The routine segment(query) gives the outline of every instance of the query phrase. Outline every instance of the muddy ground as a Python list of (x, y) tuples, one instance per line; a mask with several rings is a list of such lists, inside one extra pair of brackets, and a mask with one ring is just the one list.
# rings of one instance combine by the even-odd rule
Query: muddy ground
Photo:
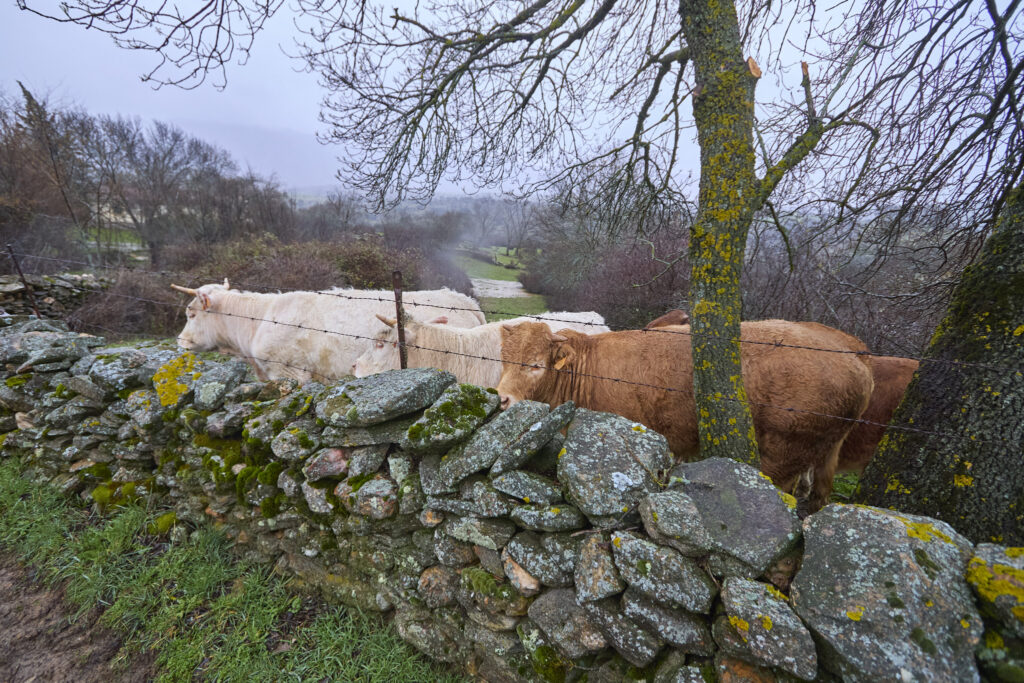
[(113, 632), (97, 623), (101, 612), (97, 608), (70, 621), (76, 611), (65, 603), (62, 590), (46, 588), (33, 582), (30, 572), (9, 556), (0, 554), (0, 681), (15, 683), (38, 683), (64, 681), (80, 683), (143, 682), (153, 678), (153, 657), (135, 658), (130, 666), (111, 667), (120, 647), (120, 640)]

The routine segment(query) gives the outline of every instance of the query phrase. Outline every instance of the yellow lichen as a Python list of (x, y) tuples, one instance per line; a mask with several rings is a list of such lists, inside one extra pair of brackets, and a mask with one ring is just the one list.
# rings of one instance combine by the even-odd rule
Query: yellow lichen
[(906, 518), (899, 515), (892, 515), (897, 519), (903, 523), (907, 530), (908, 536), (914, 538), (927, 542), (937, 539), (953, 545), (952, 539), (946, 534), (936, 528), (933, 524), (924, 522), (914, 522)]
[(746, 634), (749, 632), (749, 623), (745, 620), (732, 614), (729, 618), (729, 622), (737, 631), (744, 641), (748, 640)]
[(765, 615), (761, 615), (760, 619), (762, 626), (766, 631), (771, 631), (773, 624), (772, 620), (769, 616)]
[(1005, 647), (1005, 642), (999, 633), (995, 631), (987, 631), (985, 634), (985, 646), (991, 649), (1001, 649)]
[(771, 585), (766, 585), (765, 588), (767, 593), (772, 596), (780, 600), (788, 602), (788, 597), (778, 589)]
[(966, 475), (955, 475), (953, 482), (955, 486), (960, 487), (966, 487), (973, 486), (973, 477)]
[(981, 597), (989, 602), (994, 603), (997, 599), (1005, 596), (1011, 598), (1017, 603), (1010, 610), (1019, 620), (1024, 621), (1024, 571), (1007, 565), (996, 563), (991, 567), (981, 558), (975, 557), (970, 560), (965, 578), (973, 586)]
[(177, 404), (183, 395), (189, 391), (189, 385), (181, 381), (181, 377), (194, 371), (197, 358), (190, 352), (186, 352), (161, 366), (153, 377), (153, 385), (162, 406), (172, 406)]
[(865, 607), (861, 606), (857, 606), (852, 610), (848, 610), (845, 615), (850, 619), (854, 621), (860, 621), (865, 611)]
[(1024, 547), (1010, 547), (1005, 550), (1005, 554), (1010, 558), (1016, 558), (1024, 556)]

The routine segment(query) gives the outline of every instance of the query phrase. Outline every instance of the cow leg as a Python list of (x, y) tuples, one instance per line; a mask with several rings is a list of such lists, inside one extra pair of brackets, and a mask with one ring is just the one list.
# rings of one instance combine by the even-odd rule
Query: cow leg
[(841, 439), (831, 447), (826, 457), (815, 465), (814, 470), (812, 486), (807, 507), (810, 514), (816, 512), (828, 503), (831, 495), (834, 475), (837, 468), (842, 441)]

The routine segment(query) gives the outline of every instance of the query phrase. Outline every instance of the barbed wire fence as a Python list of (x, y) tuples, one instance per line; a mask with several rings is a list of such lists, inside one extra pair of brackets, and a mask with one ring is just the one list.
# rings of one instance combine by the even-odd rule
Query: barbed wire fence
[[(991, 444), (1002, 443), (1006, 440), (986, 440), (970, 434), (922, 429), (908, 425), (889, 424), (858, 418), (834, 415), (802, 408), (755, 401), (747, 397), (746, 404), (776, 411), (809, 415), (816, 417), (949, 439), (968, 440), (974, 443)], [(204, 313), (258, 323), (265, 323), (297, 330), (373, 342), (380, 342), (381, 336), (362, 335), (338, 329), (321, 328), (238, 313), (208, 309)], [(195, 276), (184, 271), (152, 270), (119, 266), (97, 266), (81, 261), (29, 254), (11, 250), (10, 255), (13, 260), (36, 258), (95, 269), (137, 273), (168, 278), (176, 277), (187, 283), (195, 282)], [(405, 308), (426, 308), (450, 312), (483, 312), (485, 316), (510, 316), (533, 319), (546, 324), (567, 323), (607, 327), (600, 323), (521, 314), (512, 312), (406, 301)], [(548, 372), (571, 373), (577, 377), (693, 396), (693, 386), (674, 387), (572, 370), (549, 367)], [(316, 295), (338, 299), (396, 305), (392, 292), (364, 290), (359, 294), (344, 293), (358, 290), (338, 290), (311, 292)], [(404, 341), (405, 348), (481, 361), (524, 367), (536, 367), (530, 363), (507, 360), (497, 357), (423, 346)], [(874, 357), (886, 357), (872, 352), (837, 348), (826, 348), (740, 338), (739, 343), (818, 352)], [(240, 359), (285, 367), (334, 382), (349, 379), (352, 375), (324, 376), (318, 369), (291, 364), (278, 358), (263, 358), (238, 353)], [(918, 357), (905, 357), (923, 363), (938, 363), (1004, 372), (1011, 376), (1023, 376), (1020, 368), (1010, 368), (976, 362)], [(692, 338), (721, 338), (717, 335), (676, 327), (635, 330), (650, 335), (674, 335)], [(265, 294), (282, 294), (299, 290), (239, 282), (231, 284), (233, 288)], [(104, 295), (156, 305), (184, 309), (182, 304), (105, 290)], [(86, 326), (119, 336), (128, 333), (93, 323), (81, 323)], [(716, 400), (742, 402), (740, 398), (715, 395)], [(611, 331), (622, 331), (628, 328), (618, 328)], [(82, 289), (87, 292), (99, 291)]]

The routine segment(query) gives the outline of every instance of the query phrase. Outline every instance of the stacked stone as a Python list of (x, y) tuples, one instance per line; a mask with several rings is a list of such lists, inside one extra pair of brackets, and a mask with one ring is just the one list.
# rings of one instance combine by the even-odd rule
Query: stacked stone
[[(26, 278), (34, 291), (34, 302), (42, 318), (58, 318), (79, 307), (88, 294), (110, 287), (113, 282), (112, 278), (90, 274), (75, 274), (68, 273), (51, 275), (27, 275)], [(0, 275), (0, 310), (10, 315), (33, 315), (33, 298), (29, 296), (28, 290), (18, 275)]]
[(159, 344), (114, 349), (50, 322), (31, 321), (0, 328), (0, 354), (9, 374), (0, 387), (5, 454), (19, 453), (33, 475), (106, 507), (141, 495), (160, 497), (176, 511), (173, 537), (204, 518), (222, 525), (248, 559), (267, 563), (336, 601), (391, 615), (400, 635), (423, 652), (493, 681), (732, 680), (977, 680), (981, 668), (992, 680), (1015, 680), (1024, 670), (1024, 550), (984, 544), (976, 548), (943, 522), (862, 506), (831, 505), (800, 523), (794, 501), (753, 468), (725, 459), (676, 464), (663, 437), (616, 415), (523, 401), (500, 413), (494, 391), (456, 383), (450, 374), (432, 369), (401, 370), (333, 385), (254, 381), (241, 362), (203, 358)]

